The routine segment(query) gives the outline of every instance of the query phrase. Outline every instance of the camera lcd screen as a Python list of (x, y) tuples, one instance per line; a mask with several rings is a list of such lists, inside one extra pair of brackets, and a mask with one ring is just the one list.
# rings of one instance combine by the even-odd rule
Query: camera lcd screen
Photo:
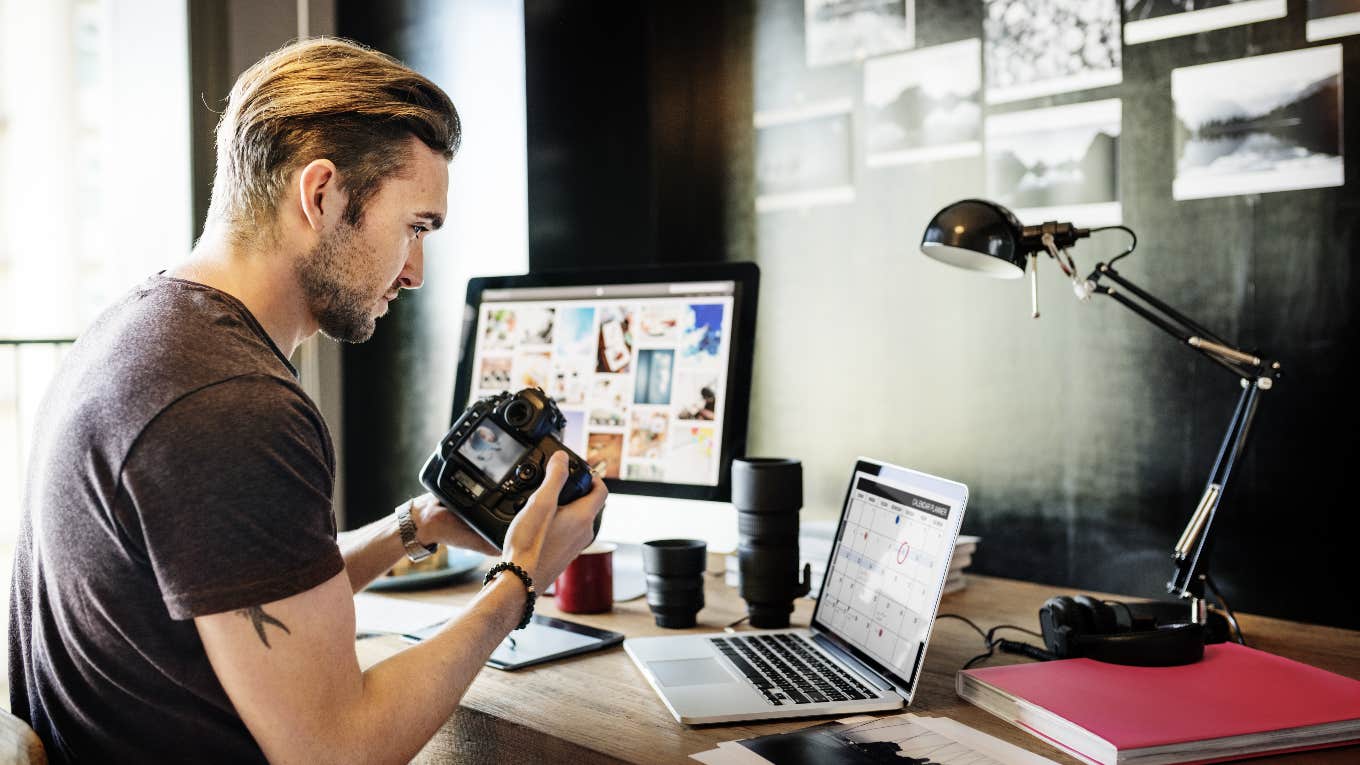
[(463, 444), (457, 449), (458, 453), (470, 461), (494, 482), (499, 484), (529, 449), (507, 433), (492, 421), (488, 419), (483, 421)]

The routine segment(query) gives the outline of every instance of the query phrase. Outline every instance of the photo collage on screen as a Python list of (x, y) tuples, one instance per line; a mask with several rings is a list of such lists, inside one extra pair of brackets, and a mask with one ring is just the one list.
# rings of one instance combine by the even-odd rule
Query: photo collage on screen
[(537, 386), (550, 394), (566, 417), (563, 442), (606, 478), (715, 486), (718, 481), (733, 303), (731, 296), (672, 297), (486, 303), (482, 305), (472, 369), (472, 398)]

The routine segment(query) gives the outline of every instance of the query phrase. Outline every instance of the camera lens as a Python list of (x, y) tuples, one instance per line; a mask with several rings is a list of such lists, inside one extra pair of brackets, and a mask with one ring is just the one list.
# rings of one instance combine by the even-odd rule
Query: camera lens
[(520, 399), (516, 399), (507, 405), (504, 414), (504, 418), (507, 424), (516, 428), (521, 428), (528, 424), (532, 418), (533, 410), (530, 404)]
[(800, 579), (798, 543), (799, 513), (802, 503), (802, 483), (801, 462), (791, 459), (747, 458), (733, 460), (731, 473), (732, 501), (739, 513), (739, 546), (740, 594), (747, 602), (750, 625), (760, 628), (780, 628), (788, 626), (794, 599), (806, 595), (809, 590), (809, 575), (805, 569)]

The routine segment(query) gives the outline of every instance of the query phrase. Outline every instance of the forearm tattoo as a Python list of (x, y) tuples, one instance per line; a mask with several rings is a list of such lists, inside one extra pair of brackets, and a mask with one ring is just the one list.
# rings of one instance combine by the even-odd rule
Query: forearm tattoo
[(259, 606), (255, 606), (236, 611), (237, 614), (251, 621), (258, 636), (266, 648), (271, 648), (265, 629), (266, 625), (273, 625), (281, 629), (286, 633), (291, 635), (291, 632), (285, 624), (264, 612), (263, 608)]

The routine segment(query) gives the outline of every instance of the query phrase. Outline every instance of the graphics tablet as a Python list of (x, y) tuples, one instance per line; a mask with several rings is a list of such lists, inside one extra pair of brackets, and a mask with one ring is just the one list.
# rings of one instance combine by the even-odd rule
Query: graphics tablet
[[(493, 652), (486, 665), (495, 668), (509, 671), (557, 659), (602, 649), (621, 643), (625, 637), (622, 633), (598, 629), (577, 623), (545, 616), (534, 616), (529, 626), (508, 636)], [(444, 626), (440, 623), (403, 637), (413, 642), (425, 639)]]

